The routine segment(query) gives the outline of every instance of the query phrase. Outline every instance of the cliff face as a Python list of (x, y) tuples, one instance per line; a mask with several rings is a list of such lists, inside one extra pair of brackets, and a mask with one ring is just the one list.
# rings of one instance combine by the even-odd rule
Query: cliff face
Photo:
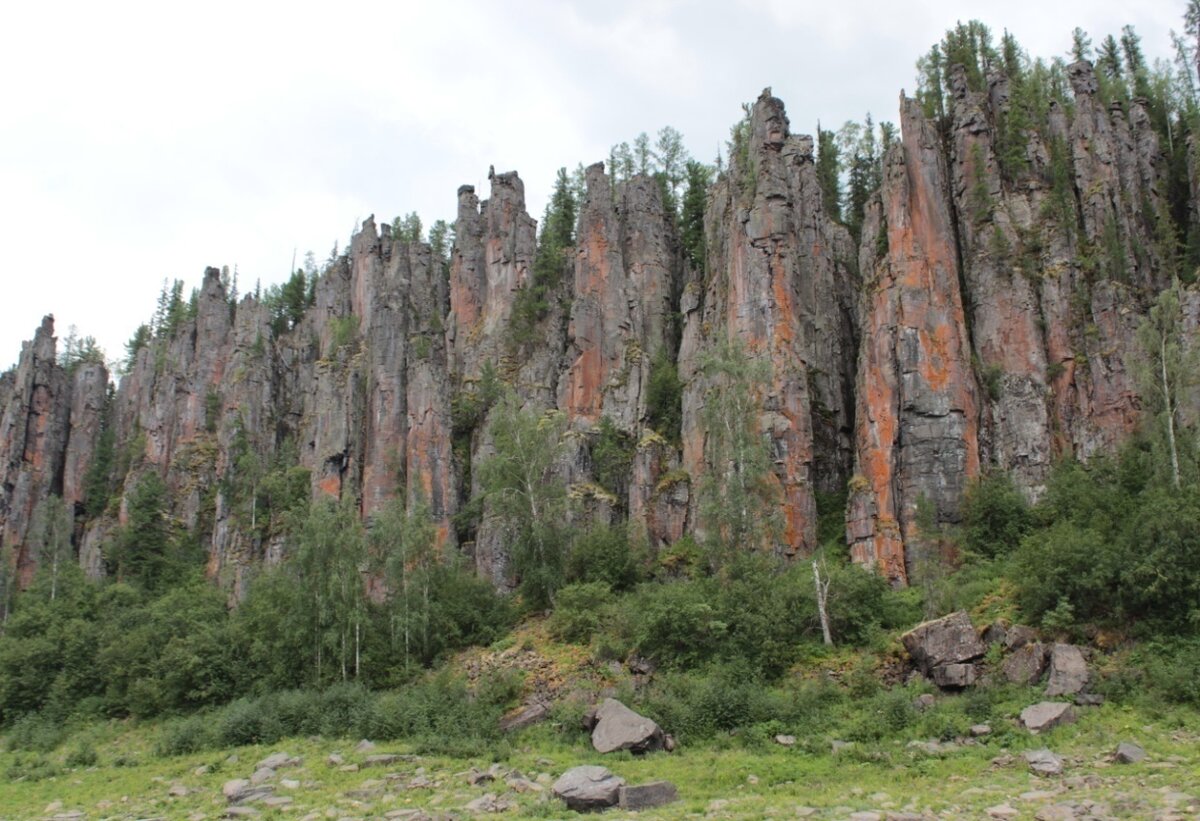
[[(1104, 107), (1090, 65), (1070, 66), (1074, 105), (1051, 104), (1047, 128), (1023, 135), (1019, 156), (1004, 142), (1011, 109), (1008, 81), (998, 74), (974, 92), (961, 73), (951, 78), (948, 118), (940, 129), (909, 99), (901, 99), (901, 138), (883, 158), (883, 186), (867, 207), (860, 246), (824, 208), (811, 137), (792, 134), (781, 102), (765, 91), (752, 108), (728, 168), (708, 192), (705, 270), (689, 268), (658, 181), (644, 176), (613, 184), (600, 163), (587, 169), (573, 246), (524, 334), (513, 332), (513, 314), (533, 283), (538, 238), (517, 173), (491, 173), (489, 199), (460, 188), (454, 246), (446, 260), (369, 219), (321, 276), (306, 310), (283, 321), (253, 295), (232, 304), (215, 269), (208, 269), (189, 316), (138, 353), (108, 403), (108, 374), (100, 365), (59, 366), (49, 317), (0, 383), (0, 538), (22, 585), (36, 569), (38, 546), (29, 532), (38, 507), (54, 494), (76, 506), (79, 560), (91, 575), (104, 573), (107, 541), (125, 518), (128, 494), (152, 471), (167, 482), (173, 520), (208, 545), (208, 573), (239, 595), (253, 568), (287, 554), (276, 494), (282, 482), (308, 496), (352, 497), (367, 520), (398, 498), (410, 511), (426, 504), (444, 550), (462, 550), (497, 586), (513, 583), (504, 533), (485, 506), (479, 516), (458, 515), (479, 489), (476, 467), (492, 453), (484, 394), (490, 383), (510, 385), (528, 409), (561, 411), (569, 421), (568, 451), (556, 470), (576, 500), (574, 524), (625, 522), (655, 550), (700, 529), (695, 481), (714, 468), (703, 409), (722, 383), (704, 372), (705, 355), (729, 341), (768, 365), (754, 425), (767, 444), (783, 527), (771, 547), (788, 556), (816, 547), (817, 501), (847, 494), (846, 535), (853, 557), (903, 584), (914, 569), (920, 524), (953, 525), (972, 477), (1003, 469), (1034, 500), (1057, 457), (1089, 458), (1120, 443), (1139, 422), (1136, 327), (1173, 272), (1161, 229), (1169, 217), (1166, 158), (1143, 103)], [(683, 381), (681, 442), (654, 426), (649, 383), (663, 362)], [(86, 499), (106, 424), (114, 439), (108, 501)], [(1184, 342), (1196, 344), (1200, 290), (1184, 293)], [(600, 474), (600, 446), (625, 454), (624, 475)], [(1200, 415), (1194, 392), (1181, 410), (1189, 421)], [(1192, 170), (1193, 220), (1200, 177)]]
[(707, 393), (718, 388), (701, 373), (704, 353), (723, 340), (737, 341), (750, 356), (770, 361), (770, 378), (762, 388), (759, 428), (768, 439), (785, 519), (778, 547), (788, 555), (816, 547), (816, 490), (835, 492), (844, 487), (851, 461), (852, 395), (856, 323), (853, 301), (858, 286), (850, 233), (825, 215), (815, 169), (812, 137), (791, 135), (783, 104), (766, 90), (750, 112), (744, 154), (730, 158), (730, 171), (720, 179), (710, 195), (705, 230), (710, 239), (705, 281), (689, 284), (682, 303), (686, 321), (679, 371), (686, 384), (683, 411), (684, 464), (694, 476), (707, 470), (703, 410)]

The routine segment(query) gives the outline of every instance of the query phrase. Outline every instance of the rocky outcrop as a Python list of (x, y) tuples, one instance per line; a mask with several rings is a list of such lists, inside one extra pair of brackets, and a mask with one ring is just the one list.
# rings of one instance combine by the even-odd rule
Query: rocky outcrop
[[(906, 582), (913, 560), (904, 545), (916, 536), (918, 505), (928, 504), (935, 524), (954, 523), (967, 482), (979, 472), (978, 388), (971, 365), (952, 215), (946, 196), (949, 177), (937, 134), (914, 100), (901, 98), (902, 139), (886, 156), (881, 198), (872, 207), (866, 223), (860, 262), (865, 277), (862, 300), (863, 342), (859, 355), (856, 420), (857, 456), (848, 513), (848, 538), (855, 561), (876, 567), (896, 584)], [(886, 247), (886, 253), (876, 257), (878, 247)]]
[[(736, 546), (797, 556), (816, 547), (817, 499), (849, 495), (844, 521), (852, 558), (903, 585), (935, 544), (920, 531), (956, 524), (971, 479), (989, 470), (1007, 471), (1031, 500), (1041, 493), (1054, 460), (1108, 452), (1139, 423), (1136, 328), (1175, 270), (1170, 237), (1180, 204), (1164, 149), (1143, 101), (1107, 106), (1091, 66), (1079, 62), (1066, 69), (1074, 99), (1050, 101), (1043, 122), (1014, 137), (1009, 81), (996, 71), (974, 88), (964, 72), (949, 72), (947, 119), (933, 124), (913, 99), (901, 98), (901, 136), (882, 159), (882, 189), (868, 202), (859, 247), (823, 202), (812, 138), (792, 133), (782, 102), (765, 91), (738, 126), (729, 162), (709, 192), (704, 228), (707, 254), (700, 271), (688, 264), (658, 181), (644, 175), (614, 183), (600, 163), (586, 169), (575, 239), (558, 272), (537, 266), (537, 224), (526, 211), (524, 184), (515, 172), (490, 173), (488, 199), (461, 187), (453, 248), (444, 260), (424, 243), (403, 241), (370, 217), (292, 305), (269, 304), (258, 294), (231, 301), (221, 271), (208, 269), (198, 290), (132, 359), (112, 397), (102, 365), (58, 366), (51, 324), (47, 320), (0, 383), (0, 532), (10, 565), (27, 584), (37, 564), (28, 534), (36, 511), (53, 494), (75, 505), (79, 559), (92, 576), (103, 573), (105, 546), (127, 515), (127, 494), (150, 472), (166, 480), (172, 522), (208, 545), (208, 573), (239, 595), (254, 566), (286, 555), (281, 513), (269, 497), (281, 487), (356, 503), (367, 522), (397, 499), (409, 510), (428, 509), (444, 550), (460, 550), (497, 586), (513, 584), (505, 536), (486, 508), (477, 516), (478, 465), (492, 453), (483, 383), (511, 387), (527, 409), (560, 411), (568, 421), (567, 448), (555, 471), (575, 499), (570, 523), (630, 524), (633, 537), (657, 550), (701, 530), (699, 482), (722, 475), (704, 408), (725, 384), (704, 368), (708, 354), (731, 341), (766, 368), (753, 394), (752, 428), (766, 442), (780, 526), (767, 544)], [(683, 381), (682, 430), (660, 430), (648, 390), (657, 361)], [(104, 430), (112, 432), (114, 470), (94, 486), (109, 498), (88, 500), (90, 471)], [(1200, 288), (1183, 291), (1183, 343), (1193, 347), (1200, 324)], [(960, 686), (977, 673), (968, 658), (927, 668), (949, 686)], [(1199, 220), (1200, 172), (1191, 167), (1188, 221)], [(1193, 387), (1180, 412), (1189, 425), (1200, 419), (1200, 387)], [(1041, 675), (1036, 649), (1011, 674), (1023, 680)], [(601, 477), (600, 438), (624, 461)]]
[(703, 375), (704, 353), (724, 341), (736, 341), (751, 357), (769, 362), (770, 373), (758, 396), (762, 409), (756, 425), (768, 440), (784, 523), (777, 545), (786, 555), (815, 548), (816, 490), (841, 490), (851, 462), (852, 393), (855, 341), (854, 293), (857, 289), (855, 255), (848, 232), (824, 212), (815, 168), (812, 137), (792, 135), (782, 103), (767, 89), (753, 106), (743, 139), (746, 147), (730, 158), (730, 171), (719, 179), (711, 193), (705, 228), (710, 241), (705, 281), (687, 285), (681, 304), (686, 322), (680, 356), (680, 374), (685, 383), (683, 415), (684, 467), (694, 477), (708, 470), (703, 411), (707, 394), (721, 387)]

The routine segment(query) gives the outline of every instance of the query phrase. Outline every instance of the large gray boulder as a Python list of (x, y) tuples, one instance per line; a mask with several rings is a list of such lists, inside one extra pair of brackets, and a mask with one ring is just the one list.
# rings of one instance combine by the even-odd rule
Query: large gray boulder
[(1060, 775), (1063, 770), (1064, 762), (1062, 758), (1048, 749), (1025, 751), (1023, 755), (1031, 771), (1037, 775), (1045, 777)]
[(677, 787), (669, 781), (656, 781), (634, 786), (624, 786), (620, 788), (618, 805), (622, 810), (635, 811), (661, 806), (674, 802), (678, 797)]
[(922, 623), (903, 635), (901, 639), (907, 651), (917, 665), (928, 675), (938, 666), (968, 662), (983, 656), (987, 648), (978, 636), (965, 611), (960, 611), (939, 619)]
[(625, 780), (615, 775), (606, 768), (594, 765), (583, 765), (568, 770), (555, 782), (552, 788), (554, 795), (563, 800), (571, 810), (588, 811), (604, 809), (618, 804), (620, 790), (625, 784)]
[(1089, 672), (1086, 660), (1080, 648), (1074, 645), (1062, 644), (1055, 644), (1050, 654), (1049, 676), (1046, 693), (1047, 696), (1071, 695), (1080, 693), (1088, 683)]
[(1035, 642), (1023, 645), (1010, 654), (1004, 661), (1002, 665), (1002, 673), (1007, 681), (1014, 684), (1031, 685), (1040, 680), (1045, 671), (1047, 659), (1046, 646)]
[(595, 723), (592, 732), (592, 744), (599, 753), (605, 753), (626, 749), (636, 753), (642, 753), (663, 748), (663, 730), (652, 720), (640, 715), (614, 699), (606, 698), (596, 710), (594, 716)]
[(931, 678), (938, 687), (945, 689), (958, 689), (968, 687), (976, 682), (978, 674), (977, 664), (969, 664), (953, 663), (936, 666), (931, 672)]
[(1027, 729), (1035, 733), (1050, 729), (1059, 725), (1075, 722), (1075, 713), (1071, 704), (1064, 702), (1041, 702), (1024, 709), (1020, 715), (1021, 724)]

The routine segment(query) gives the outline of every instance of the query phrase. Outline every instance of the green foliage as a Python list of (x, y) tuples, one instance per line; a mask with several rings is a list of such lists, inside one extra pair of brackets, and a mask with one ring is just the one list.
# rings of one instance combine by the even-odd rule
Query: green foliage
[(284, 284), (271, 286), (263, 296), (263, 303), (270, 315), (270, 323), (273, 334), (278, 336), (293, 329), (299, 324), (308, 308), (315, 304), (315, 292), (316, 272), (308, 273), (302, 269), (297, 269)]
[(639, 567), (626, 530), (622, 527), (597, 525), (592, 527), (575, 538), (566, 561), (565, 580), (572, 582), (599, 582), (617, 590), (630, 589), (639, 579)]
[(603, 416), (600, 421), (595, 439), (591, 443), (590, 451), (594, 477), (597, 483), (616, 498), (619, 506), (623, 507), (628, 494), (628, 485), (637, 443), (632, 435), (618, 428), (609, 417)]
[(646, 404), (647, 421), (651, 428), (673, 443), (678, 443), (681, 438), (682, 416), (682, 384), (678, 376), (677, 366), (666, 350), (660, 349), (653, 358), (647, 385)]
[(706, 240), (704, 217), (708, 199), (708, 189), (711, 184), (714, 171), (709, 165), (690, 159), (685, 165), (687, 187), (682, 200), (680, 219), (680, 239), (686, 256), (693, 268), (702, 273), (706, 270), (707, 262)]
[(105, 365), (104, 351), (99, 347), (94, 337), (90, 336), (79, 337), (76, 326), (71, 325), (64, 340), (58, 358), (59, 365), (71, 375), (80, 365), (89, 364)]
[(330, 342), (330, 354), (344, 347), (355, 345), (358, 339), (359, 323), (359, 317), (352, 315), (340, 317), (333, 317), (329, 320)]
[(136, 361), (137, 353), (142, 349), (148, 346), (152, 338), (152, 331), (148, 324), (142, 323), (136, 330), (130, 339), (125, 345), (125, 351), (126, 355), (123, 366), (125, 372), (131, 371)]
[(552, 411), (542, 414), (525, 410), (514, 393), (507, 391), (495, 407), (489, 429), (496, 452), (479, 466), (480, 483), (489, 509), (503, 525), (519, 586), (526, 606), (535, 609), (545, 608), (552, 602), (555, 591), (562, 583), (567, 536), (564, 525), (568, 499), (565, 486), (554, 470), (565, 446), (566, 420), (562, 414)]
[(559, 168), (554, 190), (543, 217), (531, 279), (519, 289), (514, 299), (507, 331), (507, 340), (510, 348), (518, 349), (532, 342), (537, 336), (537, 326), (549, 313), (552, 298), (562, 282), (571, 261), (567, 252), (573, 245), (578, 204), (572, 190), (571, 182), (565, 168)]
[(402, 217), (398, 216), (394, 219), (392, 227), (394, 238), (398, 241), (411, 244), (421, 242), (423, 238), (423, 229), (421, 219), (417, 212), (413, 211)]
[(723, 342), (701, 359), (701, 370), (714, 386), (704, 407), (704, 421), (707, 432), (706, 469), (700, 488), (700, 513), (706, 530), (713, 566), (723, 565), (734, 553), (769, 547), (778, 528), (778, 503), (766, 438), (759, 429), (760, 393), (768, 378), (769, 370), (765, 360), (751, 358), (738, 342)]
[(969, 484), (962, 506), (962, 546), (973, 554), (986, 557), (1002, 556), (1012, 552), (1031, 528), (1033, 523), (1028, 503), (1007, 474), (991, 472)]
[(551, 635), (563, 641), (575, 643), (585, 643), (606, 624), (611, 616), (608, 606), (613, 600), (612, 591), (608, 584), (600, 581), (590, 581), (566, 585), (558, 591), (553, 612), (548, 624)]
[(130, 581), (151, 590), (158, 590), (170, 580), (170, 570), (178, 558), (174, 549), (176, 545), (172, 524), (168, 516), (168, 493), (166, 485), (156, 472), (144, 474), (127, 499), (127, 523), (116, 535), (108, 559), (119, 579)]
[(823, 210), (827, 217), (837, 222), (842, 220), (842, 201), (841, 178), (842, 166), (836, 132), (824, 130), (818, 126), (816, 173), (821, 192)]

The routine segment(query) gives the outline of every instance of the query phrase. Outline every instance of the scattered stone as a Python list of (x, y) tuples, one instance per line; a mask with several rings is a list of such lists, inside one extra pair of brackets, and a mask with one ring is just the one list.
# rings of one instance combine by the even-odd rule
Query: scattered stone
[(1145, 759), (1146, 755), (1145, 750), (1138, 744), (1131, 742), (1121, 742), (1118, 746), (1115, 755), (1115, 760), (1120, 763), (1126, 764), (1137, 763)]
[(966, 612), (960, 611), (942, 618), (922, 623), (903, 635), (901, 639), (907, 651), (919, 668), (928, 672), (941, 665), (962, 663), (981, 657), (986, 651), (986, 647), (980, 640)]
[(499, 798), (495, 793), (488, 793), (469, 802), (464, 808), (466, 811), (474, 813), (500, 813), (516, 808), (516, 803), (510, 800)]
[(299, 766), (302, 762), (302, 758), (290, 756), (287, 752), (278, 752), (270, 755), (259, 762), (256, 766), (258, 769), (267, 768), (275, 770), (287, 767)]
[(52, 821), (78, 821), (85, 818), (86, 814), (82, 811), (78, 810), (70, 810), (68, 811), (58, 813), (52, 816)]
[(970, 727), (969, 732), (971, 736), (976, 738), (992, 734), (992, 728), (987, 724), (978, 724)]
[(340, 766), (344, 763), (344, 759), (339, 753), (333, 753), (328, 756), (327, 760), (327, 764), (332, 767), (335, 766)]
[(251, 786), (249, 780), (245, 779), (234, 779), (224, 783), (222, 789), (223, 794), (228, 800), (232, 802)]
[(339, 767), (339, 771), (351, 773), (359, 771), (359, 764), (349, 764)]
[(678, 745), (674, 736), (670, 734), (664, 734), (663, 741), (663, 750), (669, 753), (674, 752)]
[(1063, 770), (1063, 758), (1047, 749), (1041, 749), (1023, 752), (1023, 757), (1029, 765), (1030, 770), (1039, 776), (1046, 777), (1060, 775)]
[(815, 815), (819, 811), (815, 808), (806, 806), (800, 806), (795, 809), (794, 814), (796, 817), (805, 818)]
[(871, 811), (858, 811), (850, 814), (849, 817), (850, 821), (884, 821), (884, 816), (882, 813)]
[(519, 730), (544, 720), (549, 714), (549, 709), (546, 704), (539, 703), (523, 706), (516, 714), (502, 718), (499, 725), (502, 732), (510, 732)]
[(1055, 804), (1050, 806), (1039, 809), (1035, 816), (1036, 821), (1072, 821), (1077, 817), (1076, 812), (1076, 808), (1070, 804)]
[(624, 779), (617, 777), (604, 767), (592, 765), (585, 765), (575, 767), (565, 772), (553, 785), (553, 793), (565, 802), (569, 808), (578, 811), (587, 811), (612, 807), (618, 803), (620, 788), (625, 785)]
[(505, 783), (509, 788), (518, 793), (535, 793), (542, 792), (543, 788), (540, 784), (520, 776), (514, 776), (505, 779)]
[(935, 696), (929, 693), (925, 693), (919, 695), (913, 699), (912, 705), (917, 711), (922, 712), (934, 706), (936, 702)]
[(64, 803), (60, 800), (55, 800), (46, 806), (43, 812), (47, 814), (55, 813), (63, 809)]
[(660, 727), (652, 720), (640, 715), (614, 699), (606, 698), (595, 712), (595, 724), (592, 734), (593, 747), (600, 753), (606, 753), (618, 750), (629, 750), (635, 754), (663, 748), (663, 733)]
[(285, 796), (270, 796), (263, 799), (263, 805), (272, 808), (278, 808), (287, 806), (293, 803), (293, 798)]
[(985, 810), (989, 817), (1000, 819), (1009, 819), (1017, 817), (1021, 812), (1006, 803), (990, 807)]
[(481, 771), (473, 767), (467, 774), (467, 782), (472, 786), (476, 786), (494, 781), (495, 777), (491, 772)]
[(937, 686), (944, 689), (958, 689), (970, 686), (976, 682), (978, 675), (978, 669), (976, 665), (963, 663), (953, 663), (936, 666), (931, 671), (931, 677)]
[(1019, 796), (1020, 800), (1029, 802), (1044, 801), (1054, 798), (1059, 794), (1055, 791), (1039, 790), (1023, 792)]
[(1071, 695), (1082, 692), (1088, 681), (1089, 675), (1087, 663), (1080, 648), (1066, 644), (1055, 644), (1050, 654), (1049, 677), (1046, 692), (1047, 696)]
[(759, 782), (759, 778), (753, 774), (749, 774), (746, 779), (747, 783), (751, 785), (757, 785)]
[(197, 777), (202, 777), (208, 774), (210, 770), (208, 765), (201, 765), (193, 770), (193, 775)]
[(667, 781), (656, 781), (640, 785), (619, 787), (618, 804), (622, 810), (635, 811), (662, 806), (678, 800), (678, 793), (675, 785)]
[(853, 742), (848, 742), (837, 740), (833, 740), (831, 743), (831, 753), (835, 756), (846, 750), (853, 748), (854, 744)]
[(292, 790), (301, 788), (301, 781), (294, 779), (281, 779), (280, 784), (283, 788)]
[(189, 790), (185, 785), (175, 784), (168, 790), (168, 795), (172, 797), (185, 797), (189, 794)]
[(228, 818), (240, 818), (257, 816), (260, 812), (253, 807), (243, 806), (234, 806), (228, 808), (223, 815)]
[(1082, 706), (1099, 706), (1105, 703), (1105, 696), (1093, 693), (1078, 693), (1075, 698), (1076, 704)]
[(774, 741), (781, 746), (790, 747), (796, 745), (796, 737), (793, 735), (778, 734), (774, 736)]
[(276, 774), (274, 769), (266, 767), (260, 767), (251, 775), (250, 780), (251, 784), (258, 785), (270, 780)]
[(374, 754), (366, 757), (363, 762), (363, 767), (389, 766), (401, 760), (400, 754)]
[(355, 751), (360, 753), (369, 752), (375, 749), (376, 745), (372, 742), (366, 739), (362, 739), (355, 747)]
[(1040, 732), (1062, 724), (1074, 723), (1076, 717), (1071, 704), (1064, 702), (1041, 702), (1024, 709), (1020, 715), (1021, 724), (1032, 732)]
[(1040, 680), (1045, 671), (1047, 660), (1047, 651), (1045, 646), (1039, 643), (1034, 642), (1022, 645), (1007, 657), (1002, 664), (1001, 673), (1009, 683), (1025, 685), (1031, 685)]

